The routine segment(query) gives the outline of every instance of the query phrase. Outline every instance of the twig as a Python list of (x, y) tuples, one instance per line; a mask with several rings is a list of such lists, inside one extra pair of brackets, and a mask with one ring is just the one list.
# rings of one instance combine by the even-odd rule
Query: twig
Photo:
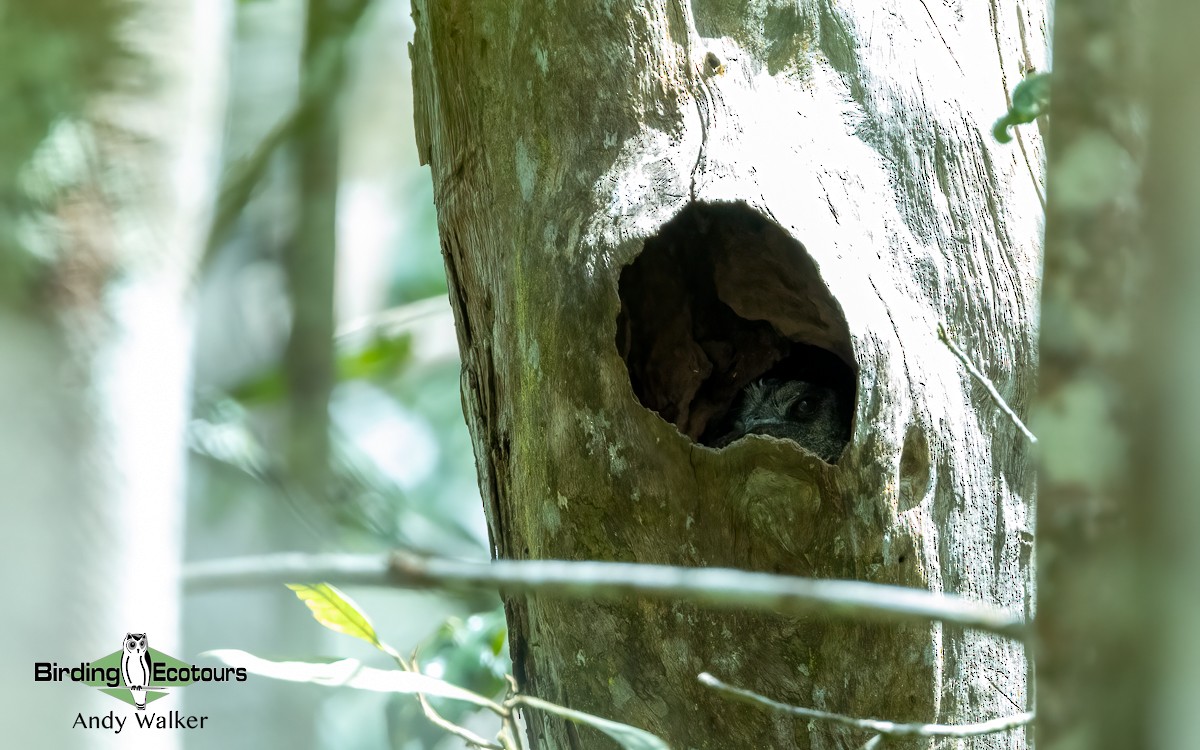
[(366, 337), (381, 332), (392, 334), (399, 332), (408, 332), (423, 321), (443, 315), (450, 319), (452, 313), (448, 297), (442, 295), (438, 295), (384, 310), (358, 318), (340, 327), (335, 334), (339, 340), (352, 339), (359, 336)]
[(491, 750), (504, 750), (504, 746), (490, 741), (474, 733), (467, 729), (453, 723), (441, 716), (432, 706), (423, 693), (417, 693), (417, 697), (426, 718), (431, 722), (445, 731), (458, 737), (470, 745)]
[(976, 723), (957, 725), (948, 725), (913, 723), (903, 724), (883, 720), (858, 718), (780, 703), (751, 691), (727, 685), (708, 673), (701, 673), (698, 677), (700, 682), (736, 700), (809, 719), (827, 721), (874, 732), (880, 735), (894, 736), (947, 737), (962, 738), (1002, 732), (1032, 723), (1034, 716), (1032, 711)]
[(504, 718), (500, 735), (505, 745), (506, 750), (524, 750), (524, 746), (520, 737), (520, 729), (516, 722), (515, 715), (511, 713)]
[(399, 551), (386, 555), (320, 555), (282, 554), (191, 563), (185, 567), (184, 583), (191, 590), (275, 584), (300, 581), (323, 581), (340, 585), (395, 586), (405, 588), (498, 589), (510, 593), (535, 593), (581, 599), (610, 599), (639, 596), (663, 600), (683, 600), (716, 608), (766, 611), (794, 615), (818, 614), (887, 622), (914, 622), (941, 621), (989, 632), (1025, 643), (1030, 637), (1029, 628), (1019, 617), (982, 603), (916, 589), (854, 581), (821, 580), (715, 568), (696, 568), (604, 562), (521, 561), (469, 562), (427, 557)]
[(883, 746), (884, 738), (884, 734), (876, 734), (863, 745), (859, 750), (876, 750)]
[(950, 338), (947, 330), (943, 322), (938, 322), (938, 337), (962, 363), (967, 370), (986, 390), (999, 409), (1009, 418), (1028, 440), (1032, 444), (1036, 444), (1038, 439), (1000, 395), (995, 387), (985, 375), (972, 364), (965, 354)]
[(274, 155), (283, 144), (287, 142), (316, 99), (302, 102), (280, 120), (270, 132), (258, 143), (253, 152), (229, 166), (220, 186), (209, 231), (207, 247), (201, 263), (202, 268), (209, 266), (250, 199), (255, 189), (261, 181)]
[(185, 587), (192, 591), (273, 585), (288, 583), (320, 581), (336, 585), (390, 586), (387, 555), (277, 553), (265, 555), (217, 559), (185, 564), (182, 578)]
[[(490, 741), (444, 718), (430, 703), (425, 694), (417, 692), (416, 696), (425, 716), (430, 722), (463, 740), (470, 745), (491, 750), (505, 750), (504, 746)], [(403, 670), (422, 674), (416, 649), (407, 662), (400, 658), (399, 653), (392, 650), (391, 653)]]
[(504, 716), (501, 735), (507, 737), (507, 742), (512, 745), (513, 750), (525, 750), (521, 736), (521, 729), (517, 717), (516, 705), (511, 702), (519, 695), (519, 689), (515, 677), (511, 674), (506, 672), (504, 676), (508, 686), (505, 704), (509, 712)]
[(369, 0), (357, 0), (346, 11), (346, 16), (339, 33), (325, 39), (319, 48), (305, 60), (304, 73), (298, 102), (258, 144), (250, 154), (229, 167), (220, 184), (204, 257), (201, 262), (202, 269), (209, 267), (269, 166), (274, 155), (295, 133), (315, 110), (327, 105), (341, 79), (343, 46), (356, 27), (369, 5)]

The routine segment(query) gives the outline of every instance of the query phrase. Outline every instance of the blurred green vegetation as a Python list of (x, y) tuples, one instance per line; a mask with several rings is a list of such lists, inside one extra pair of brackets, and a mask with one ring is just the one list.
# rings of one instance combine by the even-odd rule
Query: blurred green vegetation
[[(402, 546), (447, 555), (487, 558), (488, 543), (459, 393), (459, 364), (429, 175), (416, 161), (406, 43), (412, 32), (407, 4), (398, 0), (372, 0), (353, 24), (327, 28), (324, 48), (346, 56), (342, 73), (318, 78), (336, 90), (300, 91), (306, 5), (299, 0), (250, 0), (238, 3), (220, 212), (200, 282), (195, 411), (189, 434), (193, 453), (187, 552), (192, 559), (277, 551), (378, 551)], [(294, 145), (310, 122), (298, 114), (313, 101), (334, 102), (339, 118), (337, 205), (335, 386), (329, 405), (328, 485), (315, 491), (288, 469), (288, 384), (296, 381), (283, 357), (294, 309), (311, 301), (292, 298), (286, 262), (305, 212), (323, 208), (306, 206), (297, 186), (301, 153)], [(488, 696), (502, 692), (509, 667), (503, 614), (497, 597), (379, 592), (361, 594), (398, 650), (418, 652), (423, 671)], [(234, 741), (255, 748), (265, 736), (290, 747), (403, 748), (463, 747), (427, 720), (413, 696), (326, 691), (307, 694), (311, 712), (289, 692), (256, 720), (261, 726)], [(233, 627), (193, 604), (184, 616), (196, 650), (237, 646), (259, 654), (357, 655), (352, 644), (329, 640), (284, 598), (276, 597)], [(470, 721), (471, 705), (450, 701), (436, 706), (452, 722)], [(205, 748), (207, 740), (196, 736), (188, 747)]]
[(91, 146), (88, 129), (81, 119), (90, 92), (109, 86), (121, 70), (137, 63), (114, 37), (104, 32), (117, 27), (125, 12), (121, 0), (93, 0), (82, 4), (71, 0), (6, 0), (0, 3), (0, 101), (7, 103), (0, 110), (0, 300), (20, 306), (35, 292), (55, 252), (24, 224), (36, 209), (49, 204), (47, 189), (74, 185), (82, 179)]

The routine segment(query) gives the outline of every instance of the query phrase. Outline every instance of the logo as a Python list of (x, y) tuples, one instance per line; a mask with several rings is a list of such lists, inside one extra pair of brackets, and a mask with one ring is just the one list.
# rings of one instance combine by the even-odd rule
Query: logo
[[(247, 673), (244, 667), (196, 667), (150, 647), (146, 633), (126, 633), (120, 649), (90, 662), (82, 662), (74, 666), (62, 666), (57, 662), (35, 662), (34, 677), (36, 682), (76, 682), (92, 687), (133, 707), (136, 721), (132, 726), (143, 728), (203, 728), (208, 716), (185, 716), (176, 710), (163, 713), (147, 712), (147, 705), (166, 697), (176, 689), (197, 683), (246, 681)], [(110, 711), (106, 716), (86, 716), (78, 713), (72, 726), (82, 728), (104, 728), (120, 733), (127, 723), (127, 718)]]
[[(152, 671), (152, 660), (149, 650), (146, 634), (126, 634), (123, 644), (123, 652), (121, 656), (121, 676), (131, 695), (133, 703), (138, 710), (145, 710)], [(167, 691), (159, 689), (151, 700), (164, 696)]]

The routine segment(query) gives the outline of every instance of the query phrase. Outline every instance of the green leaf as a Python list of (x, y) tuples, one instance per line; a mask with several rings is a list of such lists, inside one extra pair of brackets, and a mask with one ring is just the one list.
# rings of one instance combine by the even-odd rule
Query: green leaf
[(577, 723), (593, 727), (611, 738), (627, 750), (669, 750), (669, 746), (662, 740), (649, 732), (624, 724), (570, 709), (527, 696), (522, 696), (521, 703), (527, 706), (549, 712)]
[(1011, 112), (1015, 115), (1014, 119), (1021, 124), (1031, 122), (1049, 109), (1051, 89), (1051, 75), (1047, 73), (1031, 73), (1024, 78), (1013, 91)]
[(422, 670), (484, 695), (495, 696), (508, 685), (505, 678), (512, 666), (505, 647), (507, 630), (503, 609), (499, 607), (490, 612), (473, 615), (465, 620), (453, 616), (444, 621), (437, 631), (420, 649)]
[(1037, 73), (1031, 72), (1017, 85), (1012, 94), (1012, 104), (1007, 113), (996, 121), (993, 127), (993, 136), (999, 142), (1008, 144), (1013, 138), (1008, 132), (1010, 127), (1032, 122), (1038, 117), (1048, 112), (1050, 104), (1051, 77), (1049, 73)]
[(368, 617), (353, 600), (334, 586), (324, 583), (317, 584), (286, 584), (309, 608), (314, 618), (321, 624), (333, 631), (353, 636), (365, 641), (388, 654), (394, 655), (394, 651), (379, 639), (373, 625)]
[(378, 331), (361, 349), (341, 354), (336, 362), (339, 380), (353, 380), (357, 379), (382, 380), (396, 377), (411, 357), (412, 351), (412, 335), (405, 333), (390, 336)]
[(286, 392), (286, 385), (282, 369), (277, 366), (272, 368), (232, 387), (229, 392), (229, 396), (241, 404), (247, 406), (256, 406), (278, 402)]
[(386, 670), (364, 666), (358, 659), (325, 660), (320, 658), (279, 661), (262, 658), (241, 650), (222, 649), (205, 652), (201, 655), (214, 658), (229, 666), (245, 668), (249, 673), (273, 679), (384, 692), (411, 694), (421, 693), (426, 695), (467, 702), (482, 707), (492, 707), (496, 705), (488, 699), (439, 679), (418, 673), (399, 670)]
[[(338, 353), (334, 364), (338, 381), (359, 380), (386, 382), (395, 378), (412, 358), (413, 342), (411, 334), (404, 332), (396, 334), (377, 333), (364, 343), (346, 347)], [(229, 391), (229, 396), (248, 407), (278, 403), (287, 391), (288, 387), (282, 367), (277, 365), (232, 387)]]

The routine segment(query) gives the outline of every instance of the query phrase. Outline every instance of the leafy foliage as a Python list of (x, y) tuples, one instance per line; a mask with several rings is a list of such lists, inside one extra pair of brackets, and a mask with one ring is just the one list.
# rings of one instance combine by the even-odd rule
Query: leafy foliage
[[(393, 335), (380, 331), (366, 342), (363, 346), (339, 353), (335, 364), (339, 381), (354, 380), (385, 381), (396, 376), (410, 360), (412, 349), (412, 337), (404, 333)], [(252, 378), (234, 387), (230, 392), (231, 397), (248, 406), (276, 403), (281, 400), (285, 392), (285, 381), (282, 367), (277, 367), (257, 377)]]
[(993, 134), (997, 141), (1004, 143), (1010, 142), (1012, 138), (1008, 131), (1009, 127), (1032, 122), (1038, 117), (1048, 112), (1050, 105), (1051, 77), (1050, 73), (1031, 73), (1013, 90), (1011, 107), (1005, 115), (997, 120), (993, 128)]
[(491, 612), (474, 615), (466, 619), (452, 618), (446, 620), (422, 650), (424, 671), (440, 673), (444, 678), (487, 695), (496, 695), (504, 688), (509, 662), (507, 651), (507, 630), (503, 609), (497, 608)]
[(114, 87), (122, 74), (130, 72), (135, 55), (120, 42), (118, 29), (128, 14), (128, 3), (121, 0), (11, 0), (0, 4), (0, 46), (4, 60), (0, 70), (0, 182), (0, 298), (16, 301), (26, 297), (37, 285), (28, 283), (44, 273), (43, 265), (53, 260), (50, 228), (32, 223), (36, 214), (47, 209), (55, 194), (79, 183), (87, 175), (92, 133), (86, 123), (90, 101)]
[(297, 597), (307, 605), (315, 619), (324, 626), (332, 630), (361, 639), (390, 655), (397, 653), (380, 640), (370, 619), (349, 596), (330, 584), (320, 583), (318, 584), (287, 584)]
[[(522, 746), (514, 737), (519, 730), (514, 711), (521, 706), (549, 712), (580, 724), (590, 726), (611, 738), (627, 750), (668, 750), (668, 746), (660, 739), (644, 730), (512, 692), (499, 704), (489, 697), (511, 682), (506, 673), (508, 659), (504, 647), (506, 635), (502, 610), (464, 620), (450, 619), (430, 639), (429, 649), (433, 656), (425, 669), (440, 673), (445, 679), (417, 671), (415, 663), (404, 659), (395, 649), (381, 640), (369, 617), (352, 599), (331, 584), (287, 584), (320, 624), (332, 630), (363, 640), (396, 660), (399, 670), (385, 670), (367, 666), (355, 659), (308, 658), (271, 660), (238, 650), (213, 650), (205, 654), (229, 665), (245, 668), (248, 672), (272, 679), (418, 696), (423, 712), (434, 724), (474, 744), (504, 750)], [(501, 718), (502, 728), (494, 744), (457, 725), (469, 712), (469, 705), (490, 710)], [(468, 705), (445, 716), (428, 703), (429, 696)], [(454, 684), (450, 679), (462, 680), (476, 690)]]
[[(502, 607), (498, 607), (490, 612), (476, 614), (464, 619), (453, 617), (447, 619), (419, 650), (420, 660), (416, 666), (425, 674), (440, 678), (484, 696), (495, 698), (502, 695), (507, 685), (507, 676), (511, 663), (507, 647), (507, 628)], [(388, 708), (389, 725), (407, 740), (420, 739), (431, 748), (443, 734), (438, 728), (423, 721), (421, 707), (408, 700), (394, 700)], [(432, 706), (447, 720), (461, 724), (474, 709), (461, 702), (432, 699)]]

